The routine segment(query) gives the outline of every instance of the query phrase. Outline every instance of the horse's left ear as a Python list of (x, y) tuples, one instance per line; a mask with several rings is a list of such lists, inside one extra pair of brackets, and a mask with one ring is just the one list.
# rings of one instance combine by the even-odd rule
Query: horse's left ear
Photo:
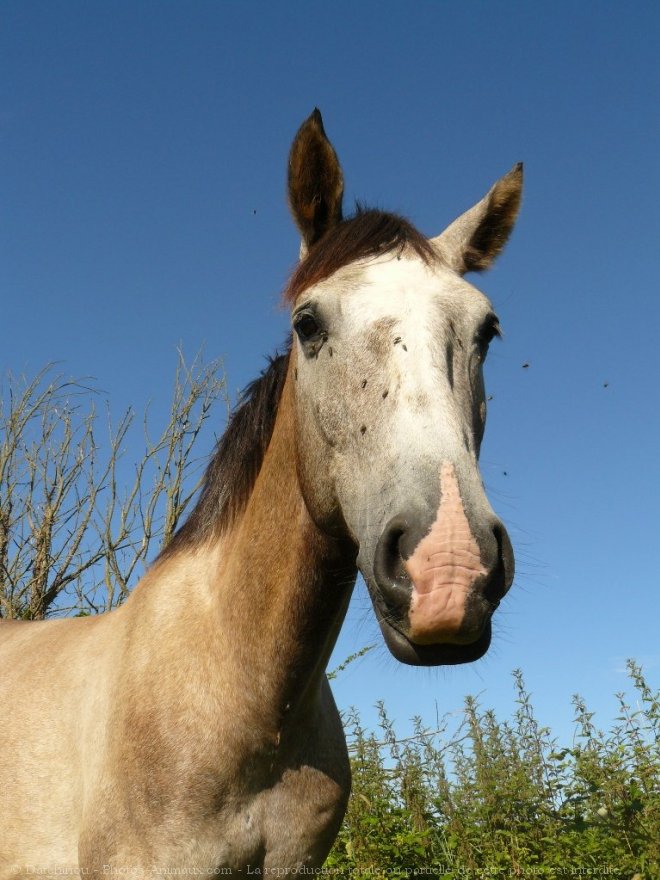
[(489, 267), (504, 247), (514, 226), (521, 202), (523, 175), (523, 165), (519, 162), (512, 170), (498, 181), (481, 201), (454, 221), (443, 233), (432, 240), (448, 264), (461, 275), (469, 271), (481, 271)]
[(293, 217), (303, 237), (301, 255), (333, 226), (342, 220), (343, 174), (334, 149), (326, 136), (320, 111), (316, 108), (297, 132), (290, 150), (288, 172), (288, 189), (289, 201)]

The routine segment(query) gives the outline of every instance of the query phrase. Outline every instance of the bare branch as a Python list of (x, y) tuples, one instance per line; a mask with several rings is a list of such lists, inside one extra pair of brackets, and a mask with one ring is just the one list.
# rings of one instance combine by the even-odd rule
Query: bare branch
[(109, 609), (122, 602), (151, 557), (171, 537), (193, 499), (201, 477), (200, 460), (195, 457), (202, 430), (218, 397), (226, 398), (225, 378), (217, 362), (205, 365), (198, 358), (188, 367), (180, 354), (170, 411), (165, 424), (151, 441), (147, 414), (144, 420), (145, 449), (126, 491), (119, 488), (125, 480), (123, 454), (134, 424), (134, 412), (128, 411), (113, 430), (110, 421), (107, 436), (99, 435), (94, 399), (97, 394), (88, 381), (72, 381), (55, 374), (51, 365), (29, 381), (6, 378), (0, 404), (0, 617), (35, 618), (74, 612), (88, 614)]

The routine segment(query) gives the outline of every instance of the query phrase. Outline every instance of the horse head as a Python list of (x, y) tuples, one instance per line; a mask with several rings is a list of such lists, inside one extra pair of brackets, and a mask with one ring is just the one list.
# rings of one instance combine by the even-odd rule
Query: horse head
[(486, 269), (505, 245), (518, 213), (522, 186), (521, 164), (497, 181), (486, 196), (435, 238), (427, 239), (402, 217), (365, 209), (344, 220), (342, 211), (343, 175), (335, 152), (326, 135), (317, 109), (299, 129), (290, 151), (288, 188), (291, 211), (302, 236), (301, 261), (292, 276), (286, 294), (292, 309), (293, 341), (291, 367), (294, 384), (298, 475), (305, 502), (317, 526), (328, 534), (352, 541), (387, 645), (397, 660), (422, 665), (463, 663), (479, 658), (490, 645), (492, 615), (513, 581), (514, 557), (508, 534), (486, 498), (478, 463), (486, 416), (483, 368), (490, 341), (499, 334), (499, 321), (488, 298), (463, 277), (467, 272)]

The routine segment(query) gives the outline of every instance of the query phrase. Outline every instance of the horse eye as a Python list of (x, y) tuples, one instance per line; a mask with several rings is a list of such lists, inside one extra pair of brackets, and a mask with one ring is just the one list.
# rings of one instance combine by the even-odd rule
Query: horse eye
[(294, 328), (301, 341), (305, 342), (317, 336), (320, 332), (320, 326), (317, 320), (311, 313), (305, 312), (295, 319)]
[(476, 341), (479, 346), (485, 352), (493, 338), (498, 337), (501, 335), (499, 324), (496, 318), (492, 318), (482, 327), (477, 335)]

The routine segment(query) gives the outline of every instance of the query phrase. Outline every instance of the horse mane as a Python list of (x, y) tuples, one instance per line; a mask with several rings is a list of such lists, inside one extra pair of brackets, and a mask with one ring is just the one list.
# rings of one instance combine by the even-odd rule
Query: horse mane
[(244, 509), (254, 486), (273, 432), (279, 404), (286, 377), (290, 352), (290, 344), (284, 353), (271, 357), (268, 364), (259, 377), (251, 382), (240, 395), (239, 404), (230, 417), (225, 431), (218, 442), (204, 477), (200, 494), (192, 513), (159, 555), (157, 559), (162, 559), (182, 549), (196, 546), (213, 535), (225, 532)]
[[(192, 513), (161, 552), (158, 559), (163, 559), (182, 549), (196, 546), (214, 535), (221, 534), (228, 530), (246, 506), (263, 462), (272, 434), (287, 371), (290, 354), (290, 343), (285, 352), (269, 359), (268, 367), (241, 394), (239, 404), (230, 417), (226, 430), (218, 442), (204, 477), (200, 494)], [(437, 260), (438, 254), (428, 240), (406, 219), (397, 215), (358, 206), (355, 214), (332, 227), (310, 250), (294, 271), (284, 293), (285, 302), (292, 303), (302, 291), (355, 261), (410, 248), (427, 264)]]

